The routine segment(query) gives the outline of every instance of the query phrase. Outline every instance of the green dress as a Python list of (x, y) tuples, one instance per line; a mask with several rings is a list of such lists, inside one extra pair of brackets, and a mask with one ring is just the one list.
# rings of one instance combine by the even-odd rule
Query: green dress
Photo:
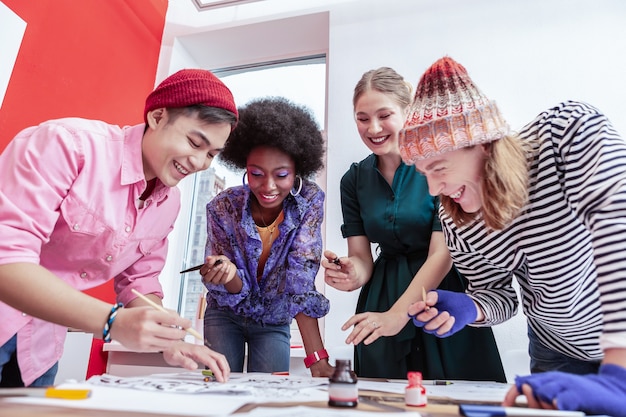
[[(386, 312), (405, 291), (415, 274), (426, 260), (432, 231), (442, 231), (436, 210), (438, 199), (429, 195), (426, 179), (413, 168), (402, 163), (396, 170), (391, 188), (376, 166), (377, 156), (372, 154), (360, 162), (352, 164), (341, 180), (341, 197), (343, 217), (342, 233), (344, 237), (366, 235), (371, 243), (378, 244), (372, 277), (360, 292), (356, 312)], [(478, 328), (468, 327), (447, 338), (441, 338), (425, 333), (410, 322), (395, 336), (380, 338), (370, 345), (359, 344), (355, 348), (355, 372), (361, 377), (405, 379), (409, 370), (421, 371), (425, 379), (481, 380), (507, 382), (497, 347), (491, 328)], [(467, 282), (453, 267), (438, 288), (464, 292)]]

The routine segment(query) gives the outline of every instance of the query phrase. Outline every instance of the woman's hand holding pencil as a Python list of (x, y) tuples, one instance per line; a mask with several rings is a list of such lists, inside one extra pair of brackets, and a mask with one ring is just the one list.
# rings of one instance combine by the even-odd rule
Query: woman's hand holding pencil
[(422, 301), (418, 301), (410, 305), (408, 309), (408, 317), (412, 319), (414, 325), (423, 328), (424, 332), (435, 335), (438, 337), (447, 337), (459, 331), (467, 325), (476, 321), (479, 315), (479, 309), (475, 302), (466, 293), (438, 289), (427, 293), (423, 288)]

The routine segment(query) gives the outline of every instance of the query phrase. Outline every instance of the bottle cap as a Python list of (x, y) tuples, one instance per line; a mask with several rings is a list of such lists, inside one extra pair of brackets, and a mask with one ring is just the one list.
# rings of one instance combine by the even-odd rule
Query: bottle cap
[(407, 375), (409, 386), (417, 386), (421, 385), (422, 379), (422, 373), (418, 371), (408, 371)]

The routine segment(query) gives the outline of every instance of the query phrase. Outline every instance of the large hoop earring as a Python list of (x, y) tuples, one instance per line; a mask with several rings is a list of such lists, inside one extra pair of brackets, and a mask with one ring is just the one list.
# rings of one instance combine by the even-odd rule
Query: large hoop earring
[(300, 180), (299, 181), (299, 185), (296, 192), (294, 194), (294, 190), (293, 187), (290, 191), (290, 194), (295, 197), (299, 195), (301, 191), (303, 185), (303, 181), (301, 177), (298, 175), (296, 175), (296, 179)]
[(242, 185), (245, 187), (247, 185), (246, 180), (247, 175), (247, 171), (248, 170), (244, 171), (242, 179)]

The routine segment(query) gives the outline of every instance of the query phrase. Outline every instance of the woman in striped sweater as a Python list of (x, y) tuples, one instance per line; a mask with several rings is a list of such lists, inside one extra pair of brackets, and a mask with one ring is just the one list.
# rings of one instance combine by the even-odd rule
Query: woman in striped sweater
[(439, 290), (428, 293), (426, 300), (412, 304), (408, 311), (415, 325), (441, 337), (453, 334), (466, 325), (491, 326), (511, 318), (517, 311), (518, 299), (512, 284), (514, 276), (519, 283), (523, 310), (527, 318), (532, 376), (518, 377), (504, 404), (512, 405), (519, 394), (525, 394), (531, 407), (581, 410), (590, 413), (626, 416), (626, 279), (626, 257), (620, 252), (626, 239), (626, 144), (605, 116), (588, 104), (573, 101), (565, 102), (543, 112), (517, 134), (512, 134), (496, 106), (473, 84), (464, 67), (447, 56), (432, 65), (421, 78), (411, 113), (400, 137), (402, 158), (426, 176), (431, 194), (441, 196), (440, 216), (446, 241), (456, 267), (470, 281), (467, 294), (455, 294)]

